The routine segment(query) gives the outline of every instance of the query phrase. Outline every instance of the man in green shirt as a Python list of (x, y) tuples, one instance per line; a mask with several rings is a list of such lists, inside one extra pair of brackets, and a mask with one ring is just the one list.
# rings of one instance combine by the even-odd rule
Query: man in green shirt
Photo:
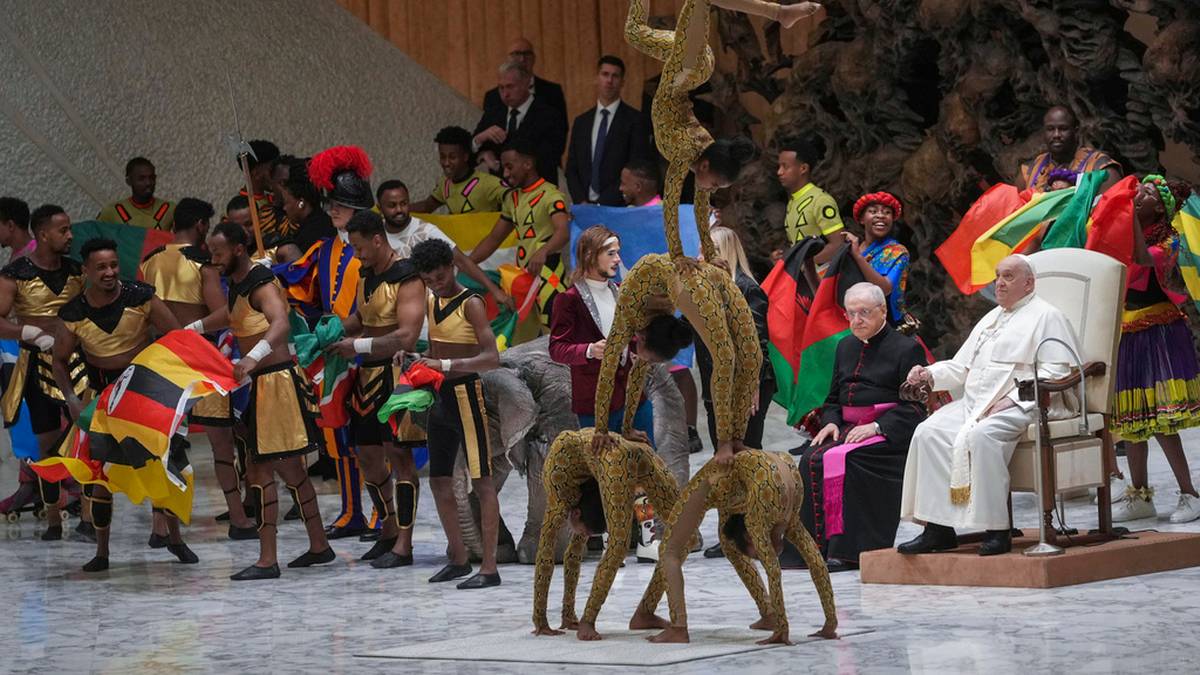
[(508, 189), (498, 177), (476, 168), (472, 160), (471, 133), (462, 128), (452, 126), (441, 129), (435, 138), (438, 149), (439, 162), (444, 176), (438, 180), (429, 196), (411, 205), (411, 211), (417, 213), (432, 213), (444, 205), (451, 215), (478, 212), (501, 212), (503, 198)]
[(828, 243), (824, 250), (817, 256), (817, 263), (825, 263), (843, 242), (841, 237), (829, 238), (844, 228), (838, 206), (834, 198), (811, 181), (812, 170), (818, 159), (818, 154), (811, 144), (802, 140), (789, 140), (780, 145), (777, 174), (781, 184), (790, 194), (784, 221), (789, 247), (807, 237), (819, 236), (827, 239)]
[(95, 219), (103, 222), (133, 225), (150, 229), (171, 230), (172, 226), (175, 206), (172, 202), (155, 198), (156, 176), (155, 167), (148, 159), (139, 156), (129, 160), (125, 168), (125, 180), (131, 191), (130, 197), (104, 206)]

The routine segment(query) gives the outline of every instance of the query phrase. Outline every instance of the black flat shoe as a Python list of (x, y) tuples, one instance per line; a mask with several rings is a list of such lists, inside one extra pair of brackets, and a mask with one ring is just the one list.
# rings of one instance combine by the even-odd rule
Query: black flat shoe
[(453, 564), (449, 564), (440, 569), (436, 574), (429, 578), (429, 583), (437, 583), (449, 581), (469, 575), (474, 570), (470, 564), (457, 565)]
[(413, 563), (413, 555), (402, 556), (388, 550), (370, 562), (371, 566), (376, 569), (387, 569), (406, 566), (411, 566)]
[(248, 540), (255, 540), (259, 538), (257, 527), (253, 526), (242, 527), (238, 527), (231, 524), (228, 529), (228, 538), (235, 541)]
[(61, 525), (56, 526), (48, 526), (47, 528), (40, 537), (42, 541), (60, 541), (63, 537), (63, 529)]
[(1005, 554), (1011, 552), (1012, 548), (1012, 538), (1010, 530), (1003, 530), (995, 531), (989, 530), (985, 539), (982, 543), (978, 551), (978, 555), (983, 556), (988, 556)]
[(368, 529), (360, 526), (331, 526), (326, 528), (325, 533), (328, 539), (339, 539), (360, 536), (368, 531)]
[(385, 553), (391, 550), (397, 541), (396, 537), (385, 539), (379, 539), (366, 553), (361, 556), (360, 560), (367, 561), (375, 560)]
[(224, 512), (219, 514), (213, 519), (218, 522), (225, 522), (230, 520), (230, 514), (228, 510)]
[(91, 573), (100, 572), (109, 569), (109, 562), (108, 557), (102, 556), (96, 556), (82, 567), (82, 571)]
[(827, 561), (826, 567), (829, 573), (834, 573), (850, 571), (859, 569), (859, 565), (851, 561), (847, 561), (838, 559)]
[(906, 555), (920, 554), (954, 549), (958, 546), (956, 534), (952, 528), (930, 523), (926, 525), (924, 531), (914, 539), (897, 546), (897, 552)]
[(497, 586), (501, 585), (501, 576), (497, 573), (487, 574), (479, 573), (462, 582), (457, 584), (456, 588), (462, 590), (479, 589)]
[(157, 549), (166, 548), (169, 543), (169, 539), (167, 535), (160, 535), (152, 532), (147, 543), (150, 549)]
[(178, 561), (182, 564), (195, 564), (199, 562), (198, 556), (183, 542), (178, 544), (168, 544), (166, 547), (168, 551), (177, 557)]
[(86, 540), (94, 543), (96, 539), (96, 535), (94, 526), (91, 523), (81, 520), (73, 530), (76, 535)]
[(704, 558), (713, 559), (726, 557), (719, 543), (711, 546), (704, 550), (703, 555)]
[(252, 565), (233, 575), (230, 578), (235, 581), (276, 579), (280, 577), (281, 573), (278, 564), (274, 564), (268, 567), (260, 567), (256, 565)]
[(359, 542), (371, 542), (378, 541), (382, 535), (380, 529), (372, 529), (359, 536)]
[(288, 563), (288, 568), (303, 568), (315, 565), (329, 563), (334, 561), (336, 556), (331, 547), (327, 547), (323, 552), (306, 552), (299, 557)]

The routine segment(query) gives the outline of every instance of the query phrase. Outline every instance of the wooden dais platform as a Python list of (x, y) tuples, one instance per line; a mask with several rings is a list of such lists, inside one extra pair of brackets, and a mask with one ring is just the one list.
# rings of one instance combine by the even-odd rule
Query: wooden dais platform
[(953, 551), (919, 555), (901, 555), (894, 548), (863, 553), (860, 559), (862, 583), (920, 585), (1049, 588), (1200, 566), (1200, 534), (1139, 532), (1120, 539), (1096, 545), (1066, 547), (1065, 554), (1045, 557), (1027, 557), (1020, 552), (1037, 543), (1036, 536), (1015, 538), (1012, 553), (984, 558), (977, 555), (978, 543), (961, 546)]

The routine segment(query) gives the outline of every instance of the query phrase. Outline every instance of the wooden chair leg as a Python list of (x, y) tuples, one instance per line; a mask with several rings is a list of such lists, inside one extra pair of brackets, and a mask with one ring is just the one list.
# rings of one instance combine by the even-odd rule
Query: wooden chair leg
[(1116, 473), (1116, 463), (1115, 446), (1110, 432), (1105, 428), (1101, 433), (1103, 462), (1104, 468), (1104, 482), (1097, 489), (1098, 527), (1099, 532), (1110, 537), (1114, 536), (1112, 516), (1112, 497), (1109, 478)]

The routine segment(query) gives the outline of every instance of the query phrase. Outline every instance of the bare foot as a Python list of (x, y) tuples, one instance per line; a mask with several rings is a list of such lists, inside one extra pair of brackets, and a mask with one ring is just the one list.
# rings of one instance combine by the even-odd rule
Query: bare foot
[(777, 20), (785, 30), (791, 27), (801, 19), (812, 15), (819, 11), (821, 7), (818, 3), (812, 2), (802, 2), (797, 4), (780, 6)]
[(734, 452), (732, 443), (728, 441), (723, 441), (718, 443), (718, 447), (714, 455), (713, 461), (720, 465), (727, 465), (731, 463), (734, 456)]
[(779, 630), (773, 632), (771, 636), (765, 639), (755, 642), (759, 645), (777, 644), (790, 645), (792, 644), (789, 639), (788, 631), (777, 631)]
[(531, 634), (538, 636), (556, 636), (564, 634), (564, 631), (560, 630), (555, 630), (546, 625), (536, 626), (535, 627)]
[(649, 642), (658, 643), (690, 643), (690, 639), (687, 627), (679, 627), (671, 626), (654, 636), (647, 638)]
[(562, 622), (559, 628), (562, 630), (577, 630), (579, 626), (579, 622), (577, 619), (569, 618), (563, 618)]
[(585, 641), (597, 641), (602, 639), (602, 637), (596, 630), (593, 624), (585, 622), (578, 622), (577, 632), (576, 636), (578, 640)]
[(629, 626), (629, 630), (666, 629), (670, 627), (670, 621), (653, 613), (646, 613), (639, 610), (630, 619)]
[(836, 624), (826, 624), (822, 629), (808, 636), (811, 637), (817, 637), (830, 640), (840, 639), (836, 632)]
[(766, 617), (762, 617), (748, 627), (753, 630), (767, 630), (774, 631), (775, 626), (774, 621)]

